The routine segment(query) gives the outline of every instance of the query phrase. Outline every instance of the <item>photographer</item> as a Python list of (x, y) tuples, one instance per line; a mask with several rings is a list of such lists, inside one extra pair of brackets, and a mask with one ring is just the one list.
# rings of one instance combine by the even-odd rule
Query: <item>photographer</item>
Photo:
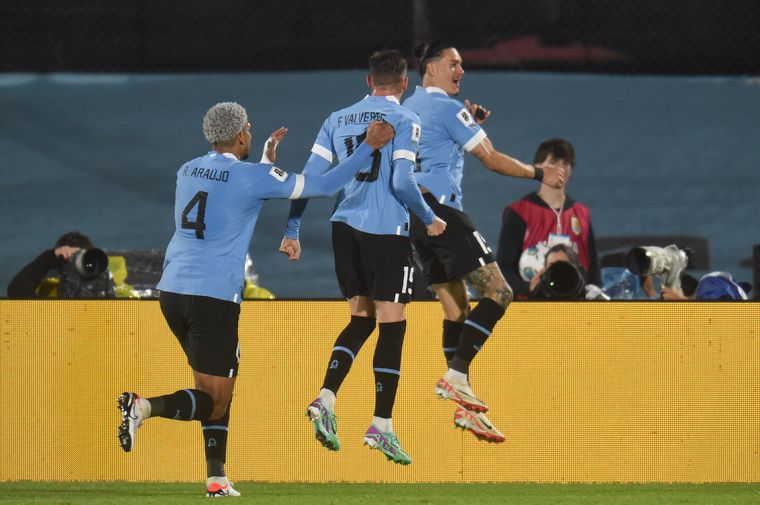
[[(115, 298), (114, 285), (107, 267), (107, 258), (102, 251), (95, 249), (89, 237), (77, 231), (72, 231), (63, 235), (57, 240), (54, 248), (43, 252), (14, 276), (7, 288), (8, 297), (12, 299), (55, 298)], [(87, 258), (81, 255), (90, 254)], [(77, 265), (76, 259), (81, 256)]]
[(497, 262), (518, 300), (530, 297), (532, 289), (530, 281), (543, 264), (545, 252), (552, 246), (558, 244), (569, 244), (577, 254), (578, 264), (582, 267), (589, 283), (601, 286), (601, 273), (598, 260), (590, 211), (588, 207), (570, 197), (565, 191), (575, 169), (575, 151), (573, 145), (565, 139), (554, 138), (542, 142), (535, 152), (534, 159), (535, 166), (542, 169), (552, 167), (561, 171), (565, 179), (565, 184), (558, 188), (541, 183), (539, 189), (506, 206), (503, 212), (496, 257)]
[(530, 282), (530, 299), (538, 299), (584, 300), (586, 280), (577, 255), (573, 248), (565, 244), (557, 244), (548, 249), (545, 258), (545, 268), (536, 273)]

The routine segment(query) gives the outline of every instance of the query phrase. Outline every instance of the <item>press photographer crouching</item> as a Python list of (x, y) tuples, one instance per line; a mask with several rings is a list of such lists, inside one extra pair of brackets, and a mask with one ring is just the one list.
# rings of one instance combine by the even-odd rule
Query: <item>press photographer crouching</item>
[(55, 298), (99, 299), (106, 298), (115, 298), (114, 282), (108, 269), (108, 257), (103, 251), (94, 247), (89, 237), (77, 231), (73, 231), (63, 235), (57, 240), (54, 248), (45, 251), (15, 275), (8, 286), (8, 297), (14, 299)]
[(537, 273), (530, 281), (530, 299), (559, 300), (609, 299), (598, 286), (586, 285), (586, 276), (580, 264), (577, 254), (573, 248), (565, 244), (557, 244), (548, 249), (545, 258), (545, 268)]

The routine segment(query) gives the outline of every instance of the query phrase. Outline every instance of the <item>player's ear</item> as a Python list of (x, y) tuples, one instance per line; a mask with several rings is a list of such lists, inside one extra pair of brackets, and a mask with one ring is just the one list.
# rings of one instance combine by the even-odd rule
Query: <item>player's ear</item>
[(433, 61), (428, 61), (425, 65), (425, 75), (427, 75), (433, 77), (437, 74), (437, 70), (435, 65)]
[(408, 76), (407, 76), (402, 79), (402, 92), (406, 90), (408, 86)]
[(373, 84), (371, 75), (367, 75), (366, 81), (367, 83), (368, 88), (371, 90), (373, 89)]

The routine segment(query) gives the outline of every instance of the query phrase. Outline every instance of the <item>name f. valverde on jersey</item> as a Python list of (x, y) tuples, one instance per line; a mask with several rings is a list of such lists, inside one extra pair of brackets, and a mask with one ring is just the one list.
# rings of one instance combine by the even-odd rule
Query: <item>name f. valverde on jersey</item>
[[(374, 152), (372, 157), (355, 177), (341, 190), (331, 221), (345, 223), (357, 230), (372, 234), (409, 235), (408, 209), (417, 214), (426, 225), (432, 223), (435, 216), (420, 196), (412, 172), (416, 158), (417, 146), (421, 133), (419, 117), (413, 112), (401, 106), (394, 96), (368, 96), (351, 106), (333, 113), (323, 123), (311, 152), (322, 160), (311, 160), (303, 173), (321, 173), (328, 169), (334, 160), (345, 160), (362, 143), (367, 124), (374, 120), (381, 119), (391, 124), (396, 132), (395, 138), (381, 149)], [(298, 234), (300, 215), (295, 219), (290, 219), (286, 236), (296, 238)], [(388, 187), (396, 194), (397, 198), (388, 198)], [(394, 170), (390, 168), (398, 162), (403, 162)]]

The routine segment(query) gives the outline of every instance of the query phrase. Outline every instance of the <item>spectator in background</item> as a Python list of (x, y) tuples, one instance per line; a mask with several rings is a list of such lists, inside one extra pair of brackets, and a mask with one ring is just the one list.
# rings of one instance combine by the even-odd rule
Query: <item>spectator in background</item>
[(537, 148), (534, 159), (535, 166), (544, 169), (551, 167), (561, 170), (564, 174), (565, 184), (559, 187), (548, 185), (542, 182), (538, 190), (507, 206), (503, 212), (496, 259), (501, 270), (505, 275), (517, 298), (527, 298), (530, 293), (531, 280), (544, 264), (544, 258), (548, 249), (557, 244), (568, 244), (577, 254), (588, 284), (601, 285), (601, 276), (589, 210), (586, 206), (575, 201), (566, 194), (565, 188), (574, 170), (575, 154), (572, 144), (564, 139), (548, 139)]
[(78, 276), (72, 263), (80, 250), (89, 250), (94, 248), (90, 238), (78, 231), (71, 231), (58, 238), (53, 249), (45, 250), (36, 258), (15, 275), (7, 287), (8, 298), (15, 299), (51, 298), (63, 297), (74, 298), (115, 298), (114, 285), (109, 272), (107, 268), (101, 268), (99, 272), (92, 277), (87, 279)]

